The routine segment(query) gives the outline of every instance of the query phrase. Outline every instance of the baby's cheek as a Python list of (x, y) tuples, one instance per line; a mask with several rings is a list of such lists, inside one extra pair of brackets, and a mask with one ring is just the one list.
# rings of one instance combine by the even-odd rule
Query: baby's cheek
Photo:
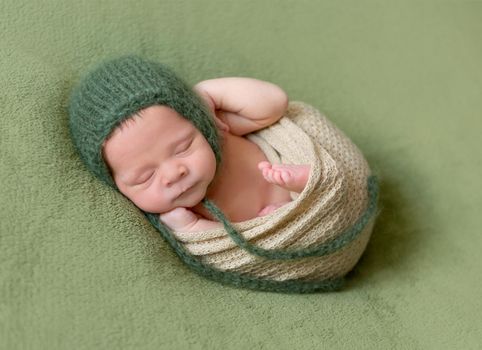
[(154, 213), (158, 212), (156, 209), (155, 202), (151, 196), (146, 195), (146, 193), (139, 191), (134, 191), (136, 192), (130, 191), (126, 191), (124, 194), (131, 202), (139, 208), (144, 211), (150, 212), (154, 212)]
[(152, 212), (155, 212), (159, 213), (168, 211), (174, 209), (174, 204), (172, 200), (166, 196), (161, 192), (155, 191), (151, 189), (149, 192), (144, 194), (142, 201), (146, 207), (151, 208)]
[(200, 164), (198, 168), (203, 170), (203, 176), (209, 180), (213, 179), (216, 173), (217, 168), (216, 162), (216, 158), (214, 153), (210, 147), (208, 147), (205, 151), (200, 159), (198, 160)]

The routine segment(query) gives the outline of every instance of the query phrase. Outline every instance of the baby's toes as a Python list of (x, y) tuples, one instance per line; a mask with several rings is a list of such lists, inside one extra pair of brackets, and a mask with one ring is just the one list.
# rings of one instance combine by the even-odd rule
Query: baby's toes
[(274, 165), (271, 170), (273, 174), (274, 175), (272, 175), (276, 184), (281, 185), (289, 184), (293, 177), (290, 171), (290, 169), (286, 169), (285, 167), (278, 165)]
[(270, 182), (270, 183), (277, 184), (281, 181), (280, 180), (278, 172), (277, 172), (272, 169), (266, 169), (266, 177), (265, 175), (266, 180)]
[(258, 163), (258, 167), (260, 170), (267, 169), (271, 168), (271, 163), (270, 163), (267, 161), (262, 161)]
[(279, 171), (274, 171), (276, 170), (265, 168), (267, 169), (263, 169), (263, 175), (268, 182), (275, 184), (282, 184), (283, 182)]
[(289, 184), (292, 179), (293, 178), (291, 173), (288, 171), (280, 171), (282, 180), (285, 184)]
[(268, 169), (269, 168), (266, 168), (262, 169), (262, 174), (264, 178), (268, 181), (272, 181), (271, 178), (272, 170)]
[(281, 185), (285, 184), (284, 175), (285, 177), (285, 172), (277, 170), (275, 170), (274, 173), (275, 182), (280, 185)]

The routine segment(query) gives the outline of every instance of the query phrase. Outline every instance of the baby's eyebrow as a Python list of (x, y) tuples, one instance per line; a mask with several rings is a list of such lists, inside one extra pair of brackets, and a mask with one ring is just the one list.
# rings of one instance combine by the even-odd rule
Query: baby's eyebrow
[[(140, 167), (135, 169), (131, 171), (129, 171), (129, 170), (125, 172), (120, 174), (121, 178), (123, 178), (125, 183), (130, 182), (131, 182), (138, 178), (147, 167), (148, 166), (142, 166)], [(189, 133), (185, 133), (179, 138), (170, 144), (168, 147), (169, 150), (172, 150), (177, 146), (188, 139), (192, 136), (194, 132), (192, 131), (187, 132)]]

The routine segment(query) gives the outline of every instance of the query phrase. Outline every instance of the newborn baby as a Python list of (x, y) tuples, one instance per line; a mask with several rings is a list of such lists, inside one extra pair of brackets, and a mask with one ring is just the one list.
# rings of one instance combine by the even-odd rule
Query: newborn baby
[[(80, 158), (88, 170), (112, 190), (120, 192), (140, 210), (187, 266), (203, 276), (216, 281), (259, 290), (303, 293), (319, 290), (336, 290), (363, 253), (372, 231), (377, 208), (378, 182), (359, 149), (317, 109), (301, 101), (288, 101), (287, 93), (274, 84), (254, 79), (235, 77), (205, 80), (191, 88), (166, 65), (131, 54), (103, 61), (81, 78), (73, 88), (68, 103), (70, 135)], [(216, 230), (212, 236), (197, 231)], [(269, 162), (293, 164), (298, 165), (273, 164)]]
[(213, 201), (231, 222), (239, 222), (266, 215), (291, 201), (290, 191), (300, 193), (308, 181), (310, 165), (293, 165), (271, 164), (258, 146), (243, 136), (277, 122), (283, 116), (288, 104), (287, 94), (278, 86), (268, 82), (247, 78), (230, 77), (202, 81), (194, 86), (194, 90), (209, 107), (221, 136), (222, 155), (223, 161), (217, 170), (213, 151), (203, 134), (189, 121), (168, 106), (154, 105), (140, 110), (117, 127), (103, 143), (103, 157), (119, 190), (137, 206), (144, 211), (160, 214), (159, 219), (171, 229), (182, 231), (198, 231), (222, 226), (200, 203), (205, 196)]

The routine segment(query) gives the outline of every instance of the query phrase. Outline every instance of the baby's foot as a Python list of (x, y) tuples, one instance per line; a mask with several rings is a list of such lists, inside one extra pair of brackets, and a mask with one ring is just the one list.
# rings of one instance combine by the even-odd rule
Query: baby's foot
[(278, 185), (290, 191), (300, 193), (302, 192), (308, 180), (310, 171), (310, 165), (272, 164), (266, 161), (258, 162), (258, 168), (261, 170), (264, 177), (268, 182)]

